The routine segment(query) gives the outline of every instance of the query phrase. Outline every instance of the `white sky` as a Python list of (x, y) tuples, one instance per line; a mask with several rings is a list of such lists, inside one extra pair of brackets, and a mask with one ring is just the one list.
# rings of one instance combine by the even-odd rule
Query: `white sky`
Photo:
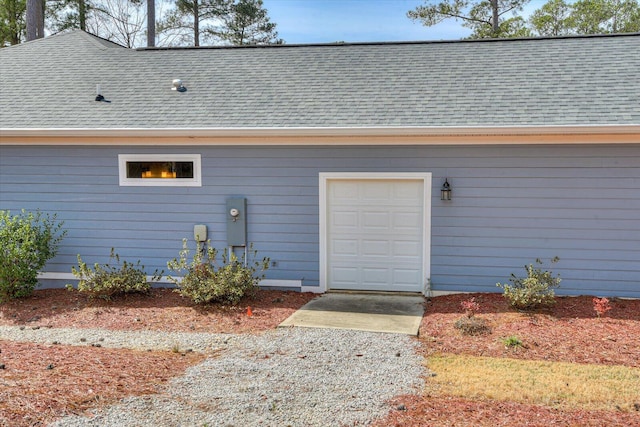
[[(279, 35), (287, 44), (304, 43), (320, 43), (341, 41), (348, 42), (383, 41), (401, 41), (459, 39), (468, 35), (471, 31), (461, 26), (461, 21), (447, 20), (434, 27), (426, 27), (409, 19), (405, 13), (424, 3), (424, 0), (262, 0), (272, 22), (276, 23)], [(543, 5), (547, 0), (532, 0), (524, 12), (524, 16)]]

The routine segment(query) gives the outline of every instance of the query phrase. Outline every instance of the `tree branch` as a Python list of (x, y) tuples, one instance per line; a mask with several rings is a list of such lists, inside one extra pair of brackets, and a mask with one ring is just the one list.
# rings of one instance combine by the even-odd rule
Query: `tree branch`
[(448, 13), (443, 13), (439, 12), (440, 15), (445, 15), (447, 16), (441, 20), (452, 18), (461, 19), (467, 21), (477, 22), (486, 24), (491, 25), (491, 21), (489, 20), (484, 20), (479, 18), (475, 18), (471, 17)]
[(502, 12), (499, 13), (499, 16), (503, 16), (502, 15), (511, 11), (518, 8), (518, 6), (513, 6), (507, 9)]

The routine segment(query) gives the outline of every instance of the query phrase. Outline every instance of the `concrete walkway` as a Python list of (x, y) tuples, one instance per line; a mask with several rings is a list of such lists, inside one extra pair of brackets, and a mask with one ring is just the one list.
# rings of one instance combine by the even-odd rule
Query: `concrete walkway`
[(301, 327), (342, 329), (405, 334), (417, 336), (424, 311), (424, 298), (420, 296), (377, 294), (327, 293), (309, 302), (278, 326), (283, 327), (297, 326)]

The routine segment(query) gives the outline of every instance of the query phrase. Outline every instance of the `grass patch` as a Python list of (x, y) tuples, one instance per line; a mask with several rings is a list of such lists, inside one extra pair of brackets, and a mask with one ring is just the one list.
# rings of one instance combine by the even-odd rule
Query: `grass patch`
[(522, 341), (516, 336), (512, 336), (501, 339), (506, 348), (512, 347), (522, 347), (523, 345)]
[(608, 366), (555, 362), (535, 361), (445, 354), (430, 357), (427, 361), (428, 368), (438, 375), (428, 379), (427, 390), (430, 395), (446, 395), (478, 400), (486, 399), (544, 405), (555, 407), (578, 407), (589, 409), (635, 411), (636, 405), (640, 404), (640, 368), (633, 368), (622, 366)]

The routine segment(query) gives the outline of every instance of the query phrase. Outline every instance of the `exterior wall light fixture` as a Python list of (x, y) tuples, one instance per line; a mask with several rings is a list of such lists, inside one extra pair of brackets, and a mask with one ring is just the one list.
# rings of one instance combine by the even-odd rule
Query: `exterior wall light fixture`
[(452, 197), (452, 192), (450, 184), (449, 184), (447, 179), (445, 179), (445, 181), (441, 189), (441, 200), (451, 201)]

